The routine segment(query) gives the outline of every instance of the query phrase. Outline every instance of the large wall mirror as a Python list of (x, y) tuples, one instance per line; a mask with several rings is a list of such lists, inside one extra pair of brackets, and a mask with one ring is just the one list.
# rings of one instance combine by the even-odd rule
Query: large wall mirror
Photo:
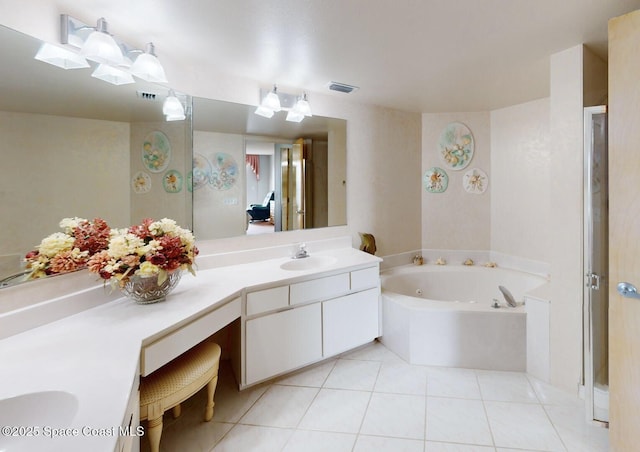
[[(125, 227), (147, 217), (158, 218), (169, 217), (194, 230), (199, 240), (268, 232), (346, 224), (346, 121), (313, 116), (299, 123), (287, 123), (282, 112), (269, 120), (253, 114), (253, 107), (199, 98), (193, 99), (193, 116), (184, 121), (166, 122), (161, 110), (167, 91), (165, 87), (140, 82), (129, 85), (114, 86), (91, 77), (92, 69), (64, 70), (33, 59), (42, 42), (0, 25), (0, 54), (3, 58), (0, 68), (0, 146), (4, 169), (0, 184), (1, 215), (0, 280), (23, 269), (22, 257), (46, 236), (59, 230), (58, 222), (64, 217), (103, 218), (113, 227)], [(145, 156), (145, 144), (163, 142), (163, 164), (154, 166)], [(247, 211), (251, 204), (267, 205), (266, 218), (252, 217)], [(273, 201), (264, 199), (273, 192)], [(185, 95), (185, 104), (192, 101)]]

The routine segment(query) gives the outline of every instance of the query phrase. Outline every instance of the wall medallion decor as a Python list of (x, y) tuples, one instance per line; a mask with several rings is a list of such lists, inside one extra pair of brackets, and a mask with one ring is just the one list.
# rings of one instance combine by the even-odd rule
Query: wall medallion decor
[(193, 169), (191, 173), (191, 183), (189, 186), (194, 190), (200, 189), (208, 184), (212, 173), (212, 165), (208, 159), (203, 155), (198, 153), (194, 153), (193, 158)]
[(163, 178), (163, 186), (166, 192), (171, 193), (177, 193), (182, 190), (183, 182), (183, 175), (178, 171), (173, 169), (166, 172)]
[(470, 162), (473, 157), (474, 151), (474, 140), (471, 132), (463, 123), (454, 122), (447, 125), (442, 132), (440, 136), (439, 143), (440, 157), (446, 168), (453, 170), (460, 170), (465, 168)]
[(423, 184), (427, 192), (432, 193), (441, 193), (447, 190), (448, 184), (448, 176), (444, 170), (440, 168), (436, 167), (432, 167), (427, 170), (424, 175), (423, 180)]
[(169, 165), (171, 158), (171, 147), (169, 139), (163, 132), (157, 131), (148, 133), (144, 140), (142, 152), (142, 161), (146, 168), (153, 173), (159, 173), (165, 170)]
[(139, 194), (146, 193), (150, 191), (151, 187), (151, 178), (149, 174), (142, 171), (138, 171), (133, 177), (131, 181), (132, 188), (135, 194)]
[(239, 175), (238, 166), (234, 158), (230, 155), (226, 153), (215, 153), (215, 159), (212, 163), (212, 170), (209, 182), (212, 188), (219, 190), (230, 190), (236, 183)]
[(473, 168), (465, 173), (463, 177), (463, 187), (467, 192), (477, 194), (481, 194), (485, 192), (488, 186), (488, 177), (485, 172), (477, 168)]

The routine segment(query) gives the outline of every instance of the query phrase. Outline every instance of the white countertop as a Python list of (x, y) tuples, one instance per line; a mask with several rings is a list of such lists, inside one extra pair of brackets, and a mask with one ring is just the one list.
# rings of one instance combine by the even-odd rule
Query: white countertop
[[(382, 259), (351, 248), (341, 248), (312, 254), (336, 257), (335, 263), (314, 270), (294, 271), (280, 269), (280, 264), (291, 259), (287, 257), (198, 271), (196, 278), (186, 272), (176, 289), (168, 296), (166, 301), (150, 305), (139, 305), (126, 298), (119, 298), (99, 306), (7, 338), (0, 341), (0, 400), (32, 392), (53, 390), (66, 391), (76, 396), (79, 402), (77, 413), (70, 426), (75, 428), (116, 429), (122, 423), (132, 386), (138, 367), (141, 346), (148, 343), (190, 321), (225, 304), (241, 294), (245, 288), (284, 284), (321, 275), (372, 265)], [(112, 451), (117, 443), (118, 436), (86, 436), (81, 433), (75, 438), (39, 438), (38, 451)], [(0, 436), (0, 450), (4, 438)]]

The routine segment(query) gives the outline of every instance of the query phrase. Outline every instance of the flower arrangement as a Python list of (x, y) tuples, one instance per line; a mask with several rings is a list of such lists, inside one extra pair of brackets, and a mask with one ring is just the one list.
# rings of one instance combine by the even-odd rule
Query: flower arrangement
[(139, 224), (125, 229), (113, 229), (110, 238), (107, 248), (91, 256), (87, 263), (89, 271), (97, 274), (102, 278), (122, 288), (134, 276), (144, 277), (157, 276), (159, 285), (167, 279), (168, 274), (180, 269), (189, 271), (195, 275), (193, 266), (198, 250), (195, 245), (195, 239), (191, 231), (179, 227), (174, 220), (165, 218), (158, 221), (146, 219)]
[(44, 238), (36, 248), (25, 255), (26, 268), (31, 270), (28, 279), (35, 279), (50, 275), (71, 272), (84, 267), (91, 256), (107, 248), (109, 241), (111, 229), (104, 220), (97, 218), (92, 221), (81, 218), (75, 217), (71, 218), (64, 218), (59, 224), (64, 232), (56, 232)]

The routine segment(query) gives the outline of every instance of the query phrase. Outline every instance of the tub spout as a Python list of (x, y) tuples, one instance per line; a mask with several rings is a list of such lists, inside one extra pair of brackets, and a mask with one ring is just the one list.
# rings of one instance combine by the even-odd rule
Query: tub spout
[(503, 286), (498, 286), (499, 289), (502, 293), (507, 303), (510, 307), (516, 307), (517, 303), (515, 299), (511, 293), (507, 288)]

